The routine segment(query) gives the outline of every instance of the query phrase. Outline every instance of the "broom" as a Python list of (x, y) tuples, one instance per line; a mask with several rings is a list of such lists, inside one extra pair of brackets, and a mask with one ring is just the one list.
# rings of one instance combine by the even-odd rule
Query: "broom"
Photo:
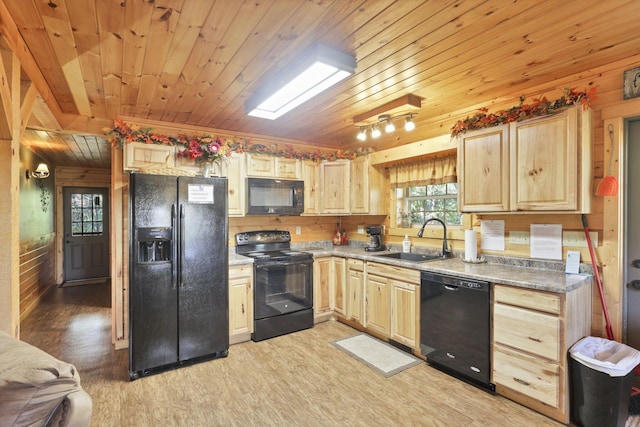
[(612, 196), (616, 196), (618, 191), (618, 182), (616, 177), (612, 175), (612, 163), (614, 155), (614, 129), (613, 124), (609, 124), (608, 129), (611, 146), (610, 151), (610, 155), (608, 167), (608, 173), (598, 185), (596, 191), (596, 196), (603, 196), (607, 197)]

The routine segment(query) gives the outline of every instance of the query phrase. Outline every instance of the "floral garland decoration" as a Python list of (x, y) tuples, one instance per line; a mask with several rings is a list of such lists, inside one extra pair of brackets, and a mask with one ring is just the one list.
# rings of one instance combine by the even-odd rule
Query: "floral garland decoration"
[(225, 156), (229, 156), (233, 153), (241, 153), (245, 152), (257, 154), (267, 154), (280, 157), (304, 160), (311, 160), (316, 162), (343, 159), (353, 159), (359, 156), (367, 154), (374, 150), (370, 148), (362, 148), (355, 151), (349, 150), (339, 150), (328, 153), (319, 151), (311, 152), (303, 152), (297, 151), (290, 145), (286, 145), (282, 148), (278, 148), (274, 145), (270, 147), (263, 144), (257, 144), (246, 138), (238, 139), (209, 135), (205, 136), (187, 135), (169, 136), (156, 133), (150, 128), (142, 128), (134, 124), (129, 124), (121, 120), (116, 119), (114, 128), (105, 128), (105, 135), (110, 136), (109, 140), (113, 148), (122, 148), (126, 143), (136, 142), (148, 144), (170, 145), (183, 147), (177, 153), (178, 157), (190, 159), (199, 162), (218, 162)]
[(475, 130), (523, 120), (530, 118), (556, 113), (561, 109), (572, 105), (581, 104), (584, 110), (589, 109), (591, 101), (596, 99), (595, 92), (597, 87), (593, 87), (588, 90), (577, 92), (575, 88), (564, 88), (564, 96), (554, 101), (550, 101), (545, 97), (533, 99), (530, 104), (524, 104), (524, 97), (520, 97), (520, 104), (512, 107), (506, 110), (501, 110), (494, 113), (488, 113), (488, 108), (484, 107), (479, 109), (479, 112), (473, 116), (457, 122), (451, 129), (451, 135), (455, 137), (471, 130)]

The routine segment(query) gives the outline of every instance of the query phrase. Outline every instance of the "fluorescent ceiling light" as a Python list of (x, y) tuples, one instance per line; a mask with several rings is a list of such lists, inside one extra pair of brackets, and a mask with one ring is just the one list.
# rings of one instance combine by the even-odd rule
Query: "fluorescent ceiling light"
[(244, 104), (248, 115), (272, 120), (277, 118), (354, 73), (355, 69), (355, 60), (352, 56), (340, 51), (318, 44), (298, 58), (287, 68), (271, 81), (268, 87), (257, 92)]

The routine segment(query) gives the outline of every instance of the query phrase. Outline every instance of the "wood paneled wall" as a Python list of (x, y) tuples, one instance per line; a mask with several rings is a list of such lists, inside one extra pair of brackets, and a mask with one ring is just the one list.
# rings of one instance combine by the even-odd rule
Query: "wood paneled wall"
[(33, 309), (37, 305), (41, 298), (50, 288), (55, 282), (54, 272), (55, 248), (55, 239), (56, 233), (51, 233), (26, 241), (22, 240), (20, 244), (20, 264), (19, 268), (20, 286), (20, 320), (22, 321)]

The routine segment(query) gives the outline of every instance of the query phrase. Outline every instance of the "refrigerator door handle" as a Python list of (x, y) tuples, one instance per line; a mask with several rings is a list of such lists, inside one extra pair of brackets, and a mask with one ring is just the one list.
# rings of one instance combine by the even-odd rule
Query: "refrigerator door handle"
[[(177, 277), (178, 269), (177, 265), (178, 261), (177, 252), (177, 248), (175, 244), (172, 247), (172, 279), (171, 281), (172, 289), (177, 289)], [(171, 208), (171, 217), (172, 237), (172, 242), (176, 242), (176, 227), (175, 229), (176, 221), (176, 205), (172, 203)]]
[(182, 261), (184, 254), (184, 230), (185, 218), (184, 205), (180, 203), (179, 212), (179, 236), (178, 249), (179, 253), (178, 258), (178, 287), (182, 288), (184, 286), (183, 281), (182, 272)]

